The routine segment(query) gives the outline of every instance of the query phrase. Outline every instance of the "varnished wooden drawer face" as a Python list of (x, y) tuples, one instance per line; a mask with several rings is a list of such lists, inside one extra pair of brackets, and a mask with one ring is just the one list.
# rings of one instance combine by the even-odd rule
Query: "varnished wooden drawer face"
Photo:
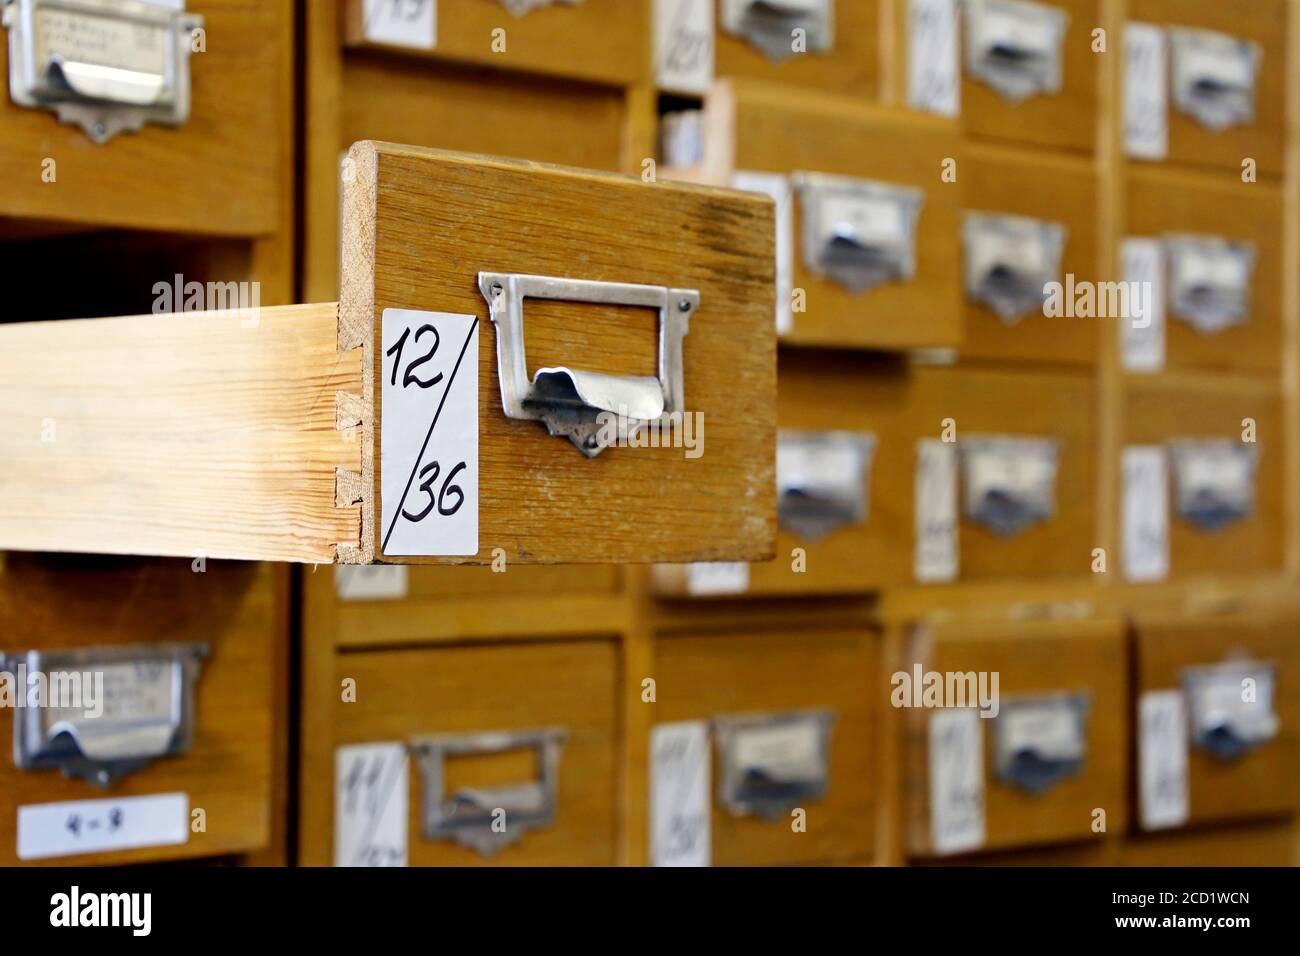
[[(94, 227), (139, 229), (243, 237), (273, 233), (282, 219), (288, 143), (285, 133), (292, 125), (293, 5), (289, 0), (190, 0), (186, 9), (203, 16), (207, 50), (191, 55), (191, 103), (189, 121), (177, 128), (147, 124), (138, 132), (123, 132), (102, 145), (95, 145), (80, 127), (59, 122), (52, 110), (20, 108), (7, 92), (0, 101), (0, 176), (12, 183), (30, 184), (7, 190), (0, 200), (0, 216), (56, 220)], [(0, 75), (9, 77), (8, 42), (0, 45)], [(41, 182), (45, 160), (55, 160), (55, 182)]]
[[(1059, 10), (1069, 17), (1060, 49), (1063, 56), (1059, 92), (1041, 92), (1015, 102), (972, 73), (969, 53), (963, 41), (963, 76), (961, 94), (961, 124), (965, 132), (978, 137), (1014, 141), (1029, 145), (1054, 147), (1089, 152), (1096, 147), (1099, 85), (1105, 57), (1094, 52), (1092, 32), (1100, 23), (1102, 3), (1098, 0), (1033, 0), (1035, 5)], [(969, 30), (967, 11), (963, 11), (963, 33)]]
[[(1095, 382), (1085, 374), (996, 369), (976, 366), (922, 366), (914, 369), (916, 399), (908, 420), (916, 440), (944, 438), (947, 420), (954, 426), (957, 443), (959, 580), (967, 581), (1080, 575), (1089, 567), (1095, 524)], [(1055, 442), (1057, 464), (1054, 487), (1054, 506), (1050, 514), (1009, 533), (997, 533), (987, 523), (976, 520), (964, 504), (966, 477), (963, 471), (963, 440), (1003, 437)]]
[[(433, 58), (492, 69), (566, 77), (615, 87), (650, 81), (651, 0), (585, 0), (581, 4), (559, 3), (540, 5), (520, 16), (512, 15), (501, 0), (444, 0), (436, 5), (436, 41), (431, 49), (396, 48), (407, 56)], [(363, 28), (364, 0), (343, 0), (347, 43), (358, 46), (382, 46), (369, 41)]]
[[(1144, 695), (1165, 691), (1180, 692), (1189, 725), (1195, 724), (1187, 682), (1190, 669), (1243, 661), (1272, 667), (1273, 679), (1271, 707), (1277, 722), (1275, 735), (1234, 756), (1213, 755), (1188, 732), (1185, 826), (1292, 815), (1300, 802), (1300, 625), (1300, 618), (1288, 613), (1261, 609), (1205, 618), (1139, 617), (1134, 624), (1135, 748), (1143, 747), (1142, 702)], [(1255, 677), (1255, 698), (1262, 707), (1266, 692)], [(1132, 809), (1137, 828), (1144, 828), (1143, 807)], [(1138, 788), (1139, 805), (1144, 797)]]
[(1127, 212), (1126, 229), (1128, 236), (1158, 239), (1177, 233), (1250, 244), (1254, 257), (1244, 321), (1213, 332), (1202, 332), (1177, 314), (1170, 301), (1168, 276), (1165, 283), (1165, 369), (1186, 369), (1262, 371), (1278, 375), (1282, 351), (1283, 214), (1284, 202), (1282, 190), (1267, 182), (1243, 183), (1238, 175), (1194, 173), (1130, 165), (1126, 193)]
[(790, 54), (780, 61), (775, 61), (744, 37), (736, 35), (723, 28), (722, 1), (714, 4), (718, 11), (715, 35), (715, 72), (718, 77), (737, 77), (778, 81), (782, 83), (845, 93), (863, 101), (877, 97), (879, 85), (881, 30), (881, 0), (833, 0), (834, 37), (829, 50), (814, 50), (810, 44), (807, 52)]
[[(1091, 843), (1123, 831), (1125, 821), (1127, 717), (1125, 634), (1120, 622), (938, 624), (914, 634), (904, 661), (914, 682), (918, 665), (922, 675), (975, 674), (990, 692), (997, 674), (996, 716), (978, 719), (982, 736), (984, 842), (971, 850), (1005, 850), (1056, 843)], [(1076, 767), (1037, 790), (998, 759), (999, 734), (1016, 734), (1015, 739), (1033, 743), (1034, 738), (1005, 725), (1017, 719), (1015, 708), (1035, 705), (1063, 694), (1084, 704), (1084, 749)], [(906, 712), (905, 765), (910, 852), (926, 857), (942, 851), (932, 842), (930, 723), (937, 711), (916, 708)], [(1098, 809), (1105, 811), (1105, 832), (1094, 831)]]
[[(1169, 575), (1184, 578), (1200, 574), (1261, 572), (1281, 568), (1284, 557), (1284, 484), (1282, 399), (1278, 390), (1268, 384), (1237, 380), (1227, 382), (1203, 376), (1178, 384), (1129, 378), (1124, 407), (1123, 428), (1124, 446), (1150, 446), (1164, 448), (1168, 481), (1168, 527)], [(1177, 513), (1171, 443), (1189, 440), (1219, 440), (1239, 444), (1249, 428), (1248, 419), (1254, 420), (1256, 459), (1253, 508), (1248, 514), (1213, 530), (1200, 526)]]
[(794, 832), (792, 815), (786, 811), (771, 819), (733, 815), (718, 799), (720, 760), (715, 742), (711, 743), (711, 856), (713, 865), (730, 866), (842, 862), (871, 856), (875, 845), (876, 782), (879, 778), (878, 715), (884, 696), (877, 636), (865, 628), (815, 628), (776, 630), (769, 628), (661, 636), (656, 640), (654, 671), (656, 682), (655, 723), (710, 721), (731, 716), (826, 710), (833, 716), (829, 745), (828, 787), (823, 797), (800, 803), (806, 814), (806, 832)]
[[(192, 572), (190, 561), (33, 556), (10, 553), (0, 569), (0, 624), (5, 635), (0, 650), (16, 653), (173, 642), (207, 644), (196, 685), (194, 734), (189, 752), (160, 758), (105, 788), (49, 770), (18, 770), (12, 754), (14, 709), (6, 707), (0, 718), (0, 864), (18, 864), (15, 827), (19, 807), (70, 801), (87, 801), (181, 793), (189, 800), (188, 838), (183, 844), (57, 857), (47, 862), (67, 865), (124, 863), (221, 856), (264, 849), (270, 839), (272, 808), (273, 701), (286, 690), (276, 684), (276, 665), (285, 633), (286, 569), (271, 565), (209, 562), (202, 573)], [(204, 831), (195, 831), (194, 810), (203, 809)], [(94, 672), (94, 663), (76, 667)]]
[(1296, 835), (1294, 822), (1287, 821), (1213, 827), (1204, 829), (1155, 834), (1136, 834), (1121, 842), (1118, 865), (1136, 867), (1283, 867), (1296, 865)]
[(1258, 45), (1260, 56), (1254, 94), (1254, 121), (1217, 131), (1209, 129), (1194, 118), (1174, 107), (1171, 101), (1168, 113), (1168, 161), (1181, 164), (1215, 166), (1239, 177), (1244, 159), (1255, 159), (1259, 174), (1278, 178), (1282, 173), (1285, 128), (1286, 44), (1288, 17), (1286, 0), (1253, 0), (1249, 3), (1223, 3), (1218, 0), (1130, 0), (1126, 16), (1130, 22), (1213, 31)]
[[(1050, 271), (1050, 281), (1060, 284), (1060, 294), (1032, 307), (1007, 303), (1005, 319), (989, 302), (999, 300), (977, 291), (973, 294), (965, 271), (972, 267), (972, 237), (964, 240), (962, 281), (965, 307), (965, 339), (961, 348), (962, 355), (992, 359), (1077, 364), (1095, 364), (1102, 330), (1110, 328), (1113, 320), (1078, 314), (1076, 291), (1100, 280), (1097, 220), (1098, 187), (1090, 159), (1059, 153), (1037, 152), (984, 143), (967, 144), (961, 164), (964, 208), (968, 217), (1019, 217), (1035, 221), (1032, 225), (1063, 228), (1058, 268)], [(1044, 252), (1053, 243), (1043, 238)]]
[[(335, 658), (335, 687), (348, 678), (356, 680), (356, 702), (335, 704), (335, 745), (408, 741), (421, 737), (557, 729), (566, 735), (559, 757), (554, 817), (550, 825), (533, 828), (489, 858), (456, 842), (426, 839), (422, 834), (421, 808), (425, 789), (416, 757), (410, 758), (408, 854), (411, 866), (507, 865), (611, 865), (615, 862), (617, 771), (617, 695), (618, 652), (614, 641), (592, 641), (460, 646), (340, 654)], [(538, 772), (525, 753), (451, 756), (445, 766), (447, 798), (462, 790), (528, 784)]]

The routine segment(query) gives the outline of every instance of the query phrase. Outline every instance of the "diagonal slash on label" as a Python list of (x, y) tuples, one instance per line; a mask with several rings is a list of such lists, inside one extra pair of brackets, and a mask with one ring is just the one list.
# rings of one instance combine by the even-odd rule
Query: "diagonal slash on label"
[(370, 844), (375, 832), (378, 828), (384, 812), (395, 793), (396, 785), (402, 770), (402, 760), (388, 762), (386, 778), (381, 782), (380, 798), (375, 813), (368, 817), (361, 837), (356, 846), (354, 860), (358, 861), (353, 865), (360, 865), (364, 851)]
[(381, 551), (386, 551), (389, 540), (401, 515), (405, 501), (432, 436), (469, 344), (476, 333), (479, 319), (475, 316), (458, 356), (418, 454), (415, 459), (402, 494), (395, 509), (392, 520), (381, 545)]

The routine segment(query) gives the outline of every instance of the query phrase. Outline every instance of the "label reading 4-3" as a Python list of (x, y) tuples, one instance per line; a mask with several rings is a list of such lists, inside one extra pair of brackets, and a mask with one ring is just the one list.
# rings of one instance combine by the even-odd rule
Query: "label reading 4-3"
[(382, 316), (381, 449), (381, 553), (390, 556), (475, 555), (478, 551), (478, 319), (474, 316), (386, 308)]

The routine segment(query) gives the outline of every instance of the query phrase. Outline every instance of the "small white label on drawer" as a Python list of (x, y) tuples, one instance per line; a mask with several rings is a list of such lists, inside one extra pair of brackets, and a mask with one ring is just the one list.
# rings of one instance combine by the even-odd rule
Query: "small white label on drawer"
[(701, 95), (707, 92), (713, 81), (714, 71), (714, 5), (712, 0), (654, 0), (654, 23), (656, 78), (659, 89), (682, 94)]
[(404, 598), (408, 592), (408, 568), (404, 565), (375, 565), (363, 566), (336, 565), (335, 570), (336, 593), (339, 599), (345, 601), (389, 600)]
[(84, 854), (101, 853), (147, 847), (186, 844), (189, 836), (189, 797), (184, 792), (153, 795), (40, 804), (18, 807), (17, 856), (21, 861)]
[(1165, 449), (1160, 446), (1130, 446), (1123, 449), (1122, 457), (1123, 489), (1123, 563), (1125, 579), (1135, 582), (1162, 581), (1167, 576), (1169, 563), (1168, 468)]
[(915, 496), (915, 528), (914, 575), (919, 582), (942, 582), (954, 580), (958, 576), (959, 564), (957, 500), (958, 496), (957, 445), (936, 439), (923, 439), (917, 443), (917, 462)]
[(986, 840), (985, 823), (983, 753), (983, 729), (979, 712), (973, 708), (945, 708), (930, 713), (928, 725), (929, 783), (932, 849), (936, 854), (945, 855), (979, 849)]
[(960, 106), (957, 0), (909, 0), (908, 98), (910, 106), (918, 110), (951, 117), (958, 115)]
[(793, 191), (789, 180), (785, 175), (737, 170), (733, 175), (732, 185), (735, 189), (760, 193), (771, 197), (775, 204), (776, 300), (776, 330), (779, 335), (789, 334), (793, 327), (792, 299), (794, 244), (793, 221)]
[(709, 866), (711, 862), (710, 738), (708, 725), (701, 720), (656, 725), (651, 732), (651, 861), (653, 866)]
[(1127, 238), (1121, 244), (1122, 272), (1125, 282), (1121, 299), (1125, 303), (1124, 314), (1118, 316), (1123, 367), (1130, 372), (1152, 373), (1162, 371), (1165, 363), (1165, 287), (1166, 261), (1163, 243), (1159, 239), (1143, 238)]
[(1125, 150), (1129, 157), (1152, 160), (1166, 159), (1168, 148), (1169, 73), (1167, 39), (1164, 29), (1151, 24), (1130, 22), (1124, 28), (1125, 65)]
[(748, 590), (750, 576), (748, 563), (743, 562), (697, 562), (687, 566), (687, 593), (694, 596), (704, 596), (742, 594)]
[(1188, 770), (1188, 731), (1185, 699), (1179, 690), (1148, 691), (1141, 695), (1139, 706), (1139, 777), (1141, 826), (1149, 830), (1176, 827), (1186, 823), (1189, 813)]
[(363, 35), (366, 40), (373, 43), (429, 50), (435, 48), (437, 36), (437, 0), (365, 0), (363, 7)]
[(475, 316), (385, 308), (382, 319), (381, 490), (381, 552), (386, 555), (475, 555), (478, 551), (478, 371), (479, 325)]
[(335, 752), (334, 847), (334, 865), (366, 867), (385, 866), (406, 866), (408, 861), (408, 809), (409, 763), (406, 746), (401, 743), (374, 743), (338, 747)]

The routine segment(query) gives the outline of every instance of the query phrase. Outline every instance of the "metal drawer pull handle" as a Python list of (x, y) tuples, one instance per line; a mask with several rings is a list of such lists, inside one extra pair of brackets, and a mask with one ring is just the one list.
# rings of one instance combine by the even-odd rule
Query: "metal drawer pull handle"
[(802, 172), (793, 174), (792, 183), (798, 195), (802, 225), (802, 252), (805, 265), (814, 275), (828, 278), (856, 294), (864, 292), (889, 281), (908, 281), (916, 272), (916, 229), (926, 195), (919, 189), (820, 173)]
[[(409, 742), (420, 763), (423, 781), (422, 815), (424, 839), (455, 842), (488, 858), (521, 838), (525, 832), (552, 825), (557, 804), (559, 760), (567, 734), (559, 728), (533, 730), (426, 736)], [(501, 753), (518, 750), (534, 750), (538, 777), (513, 785), (488, 788), (464, 788), (446, 795), (446, 762), (453, 757)]]
[(1013, 697), (1004, 700), (995, 722), (995, 764), (997, 777), (1000, 781), (1034, 795), (1041, 795), (1064, 780), (1076, 776), (1082, 768), (1086, 754), (1086, 725), (1091, 703), (1087, 693), (1061, 693)]
[(805, 541), (816, 541), (843, 527), (864, 523), (869, 511), (869, 480), (876, 442), (875, 435), (840, 431), (808, 432), (781, 430), (778, 435), (777, 452), (778, 515), (781, 526)]
[[(594, 457), (615, 440), (603, 423), (610, 416), (621, 416), (632, 431), (667, 414), (685, 412), (682, 343), (689, 330), (689, 318), (699, 306), (700, 294), (695, 290), (506, 273), (479, 272), (478, 281), (497, 332), (498, 368), (504, 411), (508, 418), (544, 422), (551, 435), (567, 437), (588, 458)], [(658, 377), (618, 376), (566, 367), (540, 368), (530, 382), (526, 362), (523, 308), (526, 297), (552, 300), (658, 308)]]
[(1173, 27), (1169, 29), (1173, 102), (1176, 109), (1194, 119), (1207, 129), (1217, 132), (1254, 122), (1257, 77), (1263, 54), (1258, 44), (1215, 31)]
[[(163, 643), (52, 651), (33, 650), (0, 658), (0, 668), (16, 676), (15, 689), (26, 697), (43, 684), (46, 696), (39, 707), (26, 707), (17, 712), (14, 724), (14, 761), (20, 770), (60, 769), (67, 778), (79, 778), (105, 788), (160, 758), (188, 753), (192, 743), (195, 723), (195, 688), (208, 645), (196, 643)], [(81, 687), (80, 700), (68, 697)]]
[(535, 9), (547, 7), (559, 3), (575, 6), (581, 4), (585, 0), (500, 0), (503, 6), (514, 16), (523, 16)]
[(721, 24), (724, 31), (747, 41), (774, 62), (780, 62), (794, 55), (794, 30), (805, 30), (806, 53), (825, 53), (834, 48), (834, 0), (722, 0)]
[(1183, 686), (1188, 699), (1192, 744), (1219, 760), (1227, 762), (1238, 759), (1254, 748), (1275, 738), (1279, 732), (1280, 722), (1273, 706), (1276, 667), (1272, 664), (1253, 661), (1235, 661), (1226, 663), (1188, 668), (1183, 673)]
[(735, 817), (755, 815), (768, 820), (779, 820), (804, 802), (822, 798), (829, 789), (830, 736), (835, 720), (834, 714), (826, 710), (808, 710), (783, 713), (717, 716), (712, 723), (721, 766), (718, 788), (718, 802)]
[(967, 70), (1010, 102), (1019, 102), (1038, 95), (1055, 95), (1061, 93), (1063, 68), (1063, 43), (1070, 16), (1057, 7), (1020, 0), (965, 0)]
[(1050, 519), (1055, 513), (1055, 485), (1058, 468), (1059, 444), (1056, 440), (1010, 436), (972, 436), (958, 442), (962, 468), (964, 512), (967, 518), (986, 527), (996, 535), (1007, 537), (1017, 534), (1033, 524)]
[(1165, 237), (1164, 242), (1169, 267), (1170, 306), (1174, 316), (1205, 334), (1212, 334), (1246, 322), (1250, 309), (1251, 283), (1256, 257), (1254, 243), (1231, 241), (1219, 237), (1178, 234)]
[(1177, 514), (1201, 530), (1212, 533), (1251, 515), (1254, 510), (1258, 453), (1257, 446), (1231, 439), (1187, 439), (1170, 442), (1170, 447)]
[(1012, 325), (1041, 310), (1047, 295), (1046, 285), (1059, 279), (1061, 272), (1061, 258), (1067, 235), (1067, 229), (1061, 224), (1023, 217), (982, 213), (967, 213), (962, 226), (965, 257), (965, 291), (970, 299), (993, 310), (1004, 323)]
[(21, 106), (55, 110), (60, 121), (80, 125), (96, 143), (103, 144), (120, 132), (140, 130), (145, 122), (176, 126), (189, 119), (191, 37), (204, 24), (201, 16), (133, 0), (6, 0), (2, 22), (9, 31), (10, 89), (13, 100)]

